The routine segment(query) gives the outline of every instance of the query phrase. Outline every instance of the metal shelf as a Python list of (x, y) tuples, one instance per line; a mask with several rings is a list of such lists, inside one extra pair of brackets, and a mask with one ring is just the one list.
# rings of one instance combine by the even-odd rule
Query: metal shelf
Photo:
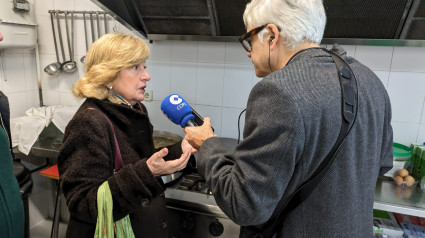
[(418, 186), (410, 187), (403, 187), (395, 184), (391, 181), (379, 179), (376, 186), (375, 192), (375, 196), (374, 209), (384, 210), (386, 211), (393, 212), (425, 218), (425, 193)]

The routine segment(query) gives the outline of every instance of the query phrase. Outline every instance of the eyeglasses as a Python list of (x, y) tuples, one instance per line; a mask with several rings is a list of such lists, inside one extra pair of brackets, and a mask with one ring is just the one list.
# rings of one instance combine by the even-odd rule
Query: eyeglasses
[[(239, 40), (242, 45), (247, 52), (251, 52), (252, 48), (251, 41), (253, 36), (257, 34), (266, 27), (269, 23), (265, 24), (253, 29), (250, 31), (244, 34), (239, 37)], [(280, 32), (281, 30), (279, 26), (277, 26), (278, 31)]]
[(265, 24), (260, 26), (256, 28), (255, 28), (248, 32), (244, 34), (239, 37), (239, 40), (242, 45), (247, 52), (251, 52), (252, 47), (251, 42), (253, 36), (257, 34), (267, 26), (269, 24)]

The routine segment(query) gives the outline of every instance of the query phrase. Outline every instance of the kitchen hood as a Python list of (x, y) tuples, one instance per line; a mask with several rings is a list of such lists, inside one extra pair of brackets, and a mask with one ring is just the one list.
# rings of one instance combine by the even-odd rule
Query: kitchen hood
[[(172, 40), (217, 41), (237, 41), (239, 36), (246, 32), (242, 17), (246, 4), (251, 0), (124, 0), (120, 1), (114, 0), (91, 0), (125, 26), (151, 40)], [(323, 0), (327, 17), (327, 23), (322, 44), (331, 44), (335, 43), (344, 44), (371, 45), (414, 46), (425, 46), (425, 0)]]

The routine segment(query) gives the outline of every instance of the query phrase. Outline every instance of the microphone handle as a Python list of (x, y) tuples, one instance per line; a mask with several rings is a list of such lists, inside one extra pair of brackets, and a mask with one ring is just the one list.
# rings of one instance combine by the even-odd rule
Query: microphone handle
[(193, 120), (189, 120), (186, 125), (187, 126), (194, 127), (198, 126)]

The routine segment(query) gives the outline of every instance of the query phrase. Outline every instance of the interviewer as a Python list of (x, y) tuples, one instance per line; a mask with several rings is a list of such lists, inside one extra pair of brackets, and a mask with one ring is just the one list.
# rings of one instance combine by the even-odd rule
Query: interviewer
[[(246, 7), (243, 18), (248, 32), (239, 38), (253, 63), (257, 77), (263, 78), (253, 88), (248, 98), (243, 139), (233, 152), (227, 153), (219, 138), (213, 136), (208, 117), (202, 127), (185, 127), (186, 138), (198, 151), (197, 164), (199, 173), (205, 177), (219, 207), (234, 221), (243, 226), (259, 225), (268, 221), (274, 213), (280, 200), (286, 201), (313, 173), (335, 145), (342, 125), (341, 104), (341, 89), (336, 65), (329, 51), (322, 49), (320, 45), (326, 22), (325, 10), (321, 0), (253, 0)], [(306, 200), (288, 214), (274, 232), (275, 237), (372, 237), (374, 191), (378, 176), (392, 167), (392, 146), (391, 109), (389, 97), (379, 78), (368, 68), (347, 54), (343, 48), (336, 45), (331, 49), (349, 64), (358, 82), (358, 106), (357, 119), (324, 177)]]

